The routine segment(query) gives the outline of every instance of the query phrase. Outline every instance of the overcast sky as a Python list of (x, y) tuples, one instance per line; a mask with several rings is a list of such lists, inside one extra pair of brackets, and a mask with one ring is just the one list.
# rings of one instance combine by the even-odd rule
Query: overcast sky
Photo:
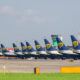
[(80, 0), (0, 0), (0, 43), (4, 43), (5, 45), (9, 47), (9, 46), (12, 47), (12, 43), (16, 41), (18, 45), (20, 41), (25, 41), (23, 40), (29, 41), (33, 46), (33, 40), (35, 39), (39, 41), (42, 45), (44, 43), (43, 40), (45, 38), (47, 38), (51, 43), (51, 39), (50, 35), (53, 34), (59, 34), (63, 36), (63, 39), (64, 43), (68, 45), (71, 44), (70, 38), (70, 34), (74, 34), (76, 37), (79, 31), (80, 33)]

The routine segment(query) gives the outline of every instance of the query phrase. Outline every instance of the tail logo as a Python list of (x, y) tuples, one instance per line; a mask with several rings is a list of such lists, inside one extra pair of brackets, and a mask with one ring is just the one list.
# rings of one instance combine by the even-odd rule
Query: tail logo
[(2, 51), (5, 51), (5, 48), (2, 48)]
[(63, 47), (63, 43), (61, 42), (59, 43), (58, 44), (59, 48)]
[(78, 41), (73, 41), (73, 46), (76, 47), (78, 46)]
[(15, 47), (14, 46), (14, 50), (17, 50), (19, 48)]
[(30, 46), (27, 47), (30, 51), (32, 47)]
[(22, 46), (22, 49), (25, 50), (27, 48), (24, 46)]
[(46, 48), (49, 49), (51, 46), (51, 44), (46, 44)]
[(41, 46), (40, 45), (36, 45), (36, 48), (39, 49), (40, 49)]

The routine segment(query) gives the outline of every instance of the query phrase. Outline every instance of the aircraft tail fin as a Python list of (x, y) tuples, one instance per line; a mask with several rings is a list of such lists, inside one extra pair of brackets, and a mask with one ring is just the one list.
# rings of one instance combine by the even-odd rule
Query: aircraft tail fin
[(69, 48), (65, 46), (65, 44), (60, 40), (61, 39), (57, 37), (56, 39), (58, 44), (58, 49), (61, 50), (69, 50)]
[(2, 53), (9, 52), (2, 43), (1, 46)]
[(19, 48), (17, 47), (15, 43), (13, 43), (13, 47), (15, 52), (20, 52)]
[(26, 42), (26, 45), (29, 52), (31, 52), (35, 51), (33, 47), (31, 46), (29, 42)]
[(45, 45), (46, 45), (46, 49), (47, 51), (51, 51), (56, 50), (50, 43), (47, 39), (44, 39)]
[(73, 48), (77, 50), (80, 49), (79, 43), (77, 39), (72, 35), (71, 36), (71, 37)]
[(36, 48), (36, 50), (39, 51), (44, 51), (43, 47), (41, 46), (37, 40), (34, 41)]
[(28, 50), (24, 44), (23, 43), (22, 41), (21, 44), (22, 52), (28, 52)]

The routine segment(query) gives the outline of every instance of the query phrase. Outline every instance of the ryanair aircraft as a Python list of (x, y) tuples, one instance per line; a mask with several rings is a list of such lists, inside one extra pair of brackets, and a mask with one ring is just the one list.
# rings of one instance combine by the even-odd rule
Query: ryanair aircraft
[(36, 46), (36, 50), (39, 55), (39, 58), (43, 58), (47, 59), (48, 55), (44, 49), (39, 43), (37, 40), (34, 40), (35, 46)]
[(20, 58), (24, 59), (25, 57), (25, 56), (19, 48), (17, 47), (15, 43), (13, 43), (14, 53)]
[(3, 54), (0, 48), (0, 56), (3, 56)]
[(31, 57), (29, 53), (28, 54), (28, 49), (27, 48), (23, 43), (22, 41), (21, 43), (22, 53), (27, 57), (25, 58), (30, 58)]
[(4, 46), (5, 45), (1, 44), (1, 48), (2, 54), (6, 57), (17, 57), (17, 55), (13, 52), (8, 51)]
[(73, 52), (74, 52), (80, 55), (80, 44), (78, 40), (72, 35), (71, 34), (71, 38), (73, 47)]
[(50, 44), (50, 42), (46, 39), (44, 39), (45, 44), (46, 48), (46, 52), (51, 56), (49, 57), (53, 59), (56, 58), (61, 58), (62, 60), (63, 56), (63, 55), (58, 52), (53, 46), (54, 45)]
[(36, 59), (37, 59), (39, 55), (37, 53), (31, 45), (27, 42), (26, 43), (26, 47), (27, 45), (28, 52), (30, 55), (30, 56), (35, 58)]
[(59, 39), (61, 38), (56, 38), (56, 39), (58, 43), (58, 48), (60, 53), (62, 53), (65, 58), (70, 58), (77, 59), (78, 57), (78, 55), (74, 53), (72, 52), (74, 51), (70, 50), (67, 46), (66, 47), (64, 43), (63, 45), (63, 42)]

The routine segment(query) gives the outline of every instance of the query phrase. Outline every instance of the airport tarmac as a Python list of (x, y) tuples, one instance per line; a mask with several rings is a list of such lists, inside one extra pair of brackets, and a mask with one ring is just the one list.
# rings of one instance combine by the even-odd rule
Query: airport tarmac
[(52, 60), (48, 59), (44, 60), (45, 59), (39, 59), (35, 60), (35, 59), (30, 60), (24, 59), (25, 60), (21, 59), (0, 59), (0, 72), (3, 72), (5, 68), (6, 72), (12, 73), (10, 72), (14, 73), (12, 72), (19, 73), (23, 73), (21, 72), (26, 73), (33, 73), (34, 72), (34, 68), (37, 67), (41, 68), (40, 69), (40, 72), (43, 73), (56, 73), (60, 72), (60, 68), (63, 66), (68, 67), (80, 67), (80, 60), (75, 60), (72, 62), (71, 62), (68, 60)]

